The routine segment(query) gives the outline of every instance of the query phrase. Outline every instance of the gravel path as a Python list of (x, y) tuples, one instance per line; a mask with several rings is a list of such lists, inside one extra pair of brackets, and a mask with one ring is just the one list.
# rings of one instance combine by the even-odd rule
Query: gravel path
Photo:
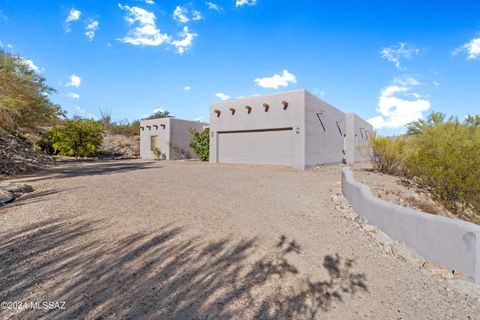
[(384, 253), (377, 244), (336, 212), (328, 191), (340, 181), (340, 166), (332, 166), (303, 171), (283, 167), (242, 165), (213, 165), (197, 162), (152, 162), (132, 160), (126, 161), (92, 162), (65, 164), (40, 175), (18, 179), (33, 186), (35, 191), (0, 209), (0, 301), (65, 301), (64, 309), (42, 310), (0, 310), (0, 318), (45, 319), (204, 319), (208, 318), (243, 319), (314, 318), (335, 319), (479, 319), (479, 306), (461, 294), (453, 294), (431, 275)]

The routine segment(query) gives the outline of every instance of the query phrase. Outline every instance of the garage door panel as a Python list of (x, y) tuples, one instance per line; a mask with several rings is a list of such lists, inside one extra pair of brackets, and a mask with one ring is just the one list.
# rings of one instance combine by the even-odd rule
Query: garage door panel
[(218, 138), (218, 157), (219, 162), (230, 163), (246, 163), (269, 164), (278, 164), (291, 165), (293, 162), (293, 130), (273, 130), (271, 131), (232, 132), (226, 133), (219, 133)]

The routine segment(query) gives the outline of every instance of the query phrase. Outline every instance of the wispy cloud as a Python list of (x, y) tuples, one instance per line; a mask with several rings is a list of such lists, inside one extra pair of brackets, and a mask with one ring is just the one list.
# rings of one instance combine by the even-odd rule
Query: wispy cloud
[(193, 39), (198, 36), (196, 33), (190, 32), (188, 26), (184, 26), (183, 31), (178, 35), (182, 38), (180, 39), (171, 41), (171, 44), (175, 47), (177, 51), (180, 55), (184, 54), (186, 50), (192, 46)]
[(69, 13), (65, 21), (65, 27), (67, 32), (70, 32), (71, 30), (70, 25), (71, 23), (79, 20), (82, 12), (74, 8), (72, 8)]
[(66, 93), (65, 96), (65, 97), (73, 99), (80, 99), (80, 95), (78, 93), (68, 92), (70, 93)]
[(383, 89), (380, 95), (377, 111), (381, 114), (368, 120), (376, 129), (388, 128), (393, 129), (398, 129), (413, 121), (423, 118), (422, 112), (427, 111), (431, 106), (429, 99), (414, 89), (418, 86), (422, 84), (413, 77), (407, 76), (402, 78), (395, 78), (390, 85)]
[(69, 79), (69, 81), (66, 86), (69, 87), (80, 87), (81, 83), (81, 79), (78, 75), (74, 74), (72, 74)]
[(174, 11), (173, 13), (173, 17), (176, 21), (181, 23), (185, 23), (189, 22), (189, 18), (187, 16), (188, 11), (185, 7), (179, 6), (177, 6)]
[(194, 10), (192, 14), (192, 20), (197, 21), (203, 20), (204, 18), (201, 13), (202, 12), (200, 12), (196, 10)]
[(187, 85), (187, 86), (184, 87), (184, 91), (191, 91), (191, 87)]
[(89, 41), (91, 41), (93, 40), (95, 36), (95, 32), (97, 31), (99, 26), (99, 22), (97, 20), (89, 19), (91, 20), (87, 21), (87, 24), (85, 28), (86, 31), (85, 34), (87, 37)]
[(230, 99), (230, 96), (222, 92), (219, 92), (214, 95), (222, 100), (226, 100)]
[(221, 11), (222, 9), (218, 4), (211, 2), (208, 1), (204, 3), (207, 5), (208, 9), (217, 11)]
[(297, 81), (296, 76), (285, 69), (286, 70), (283, 70), (282, 74), (275, 74), (271, 77), (257, 78), (253, 81), (259, 86), (265, 88), (277, 89), (280, 87), (286, 87), (291, 83), (296, 83)]
[(257, 0), (236, 0), (236, 4), (235, 2), (236, 7), (240, 7), (245, 5), (250, 6), (255, 6), (257, 2)]
[(75, 115), (79, 117), (92, 119), (96, 119), (96, 115), (91, 113), (87, 112), (87, 110), (78, 106), (76, 106), (74, 111)]
[(152, 5), (156, 3), (152, 0), (145, 0), (145, 4), (146, 3), (150, 5)]
[(401, 65), (401, 60), (405, 59), (409, 59), (420, 54), (420, 49), (411, 46), (403, 42), (399, 42), (400, 44), (392, 46), (383, 48), (380, 52), (381, 57), (393, 63), (398, 70), (405, 70)]
[(453, 51), (453, 54), (456, 55), (463, 52), (467, 54), (467, 60), (476, 60), (480, 59), (480, 37), (478, 37), (472, 39), (468, 42)]
[(147, 46), (158, 46), (170, 40), (170, 36), (168, 34), (164, 34), (156, 27), (156, 18), (155, 14), (139, 7), (130, 7), (119, 4), (119, 8), (128, 12), (124, 19), (133, 27), (124, 38), (118, 40), (134, 45)]
[(40, 70), (40, 68), (34, 64), (32, 60), (24, 58), (20, 58), (23, 64), (25, 65), (33, 71), (35, 72), (39, 72)]

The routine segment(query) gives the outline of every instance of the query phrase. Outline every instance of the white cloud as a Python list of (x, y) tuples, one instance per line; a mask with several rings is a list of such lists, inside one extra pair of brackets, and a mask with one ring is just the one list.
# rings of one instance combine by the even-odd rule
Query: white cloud
[(226, 100), (230, 99), (230, 96), (224, 93), (220, 92), (219, 92), (214, 95), (222, 100)]
[(68, 92), (70, 93), (66, 93), (65, 96), (65, 97), (73, 99), (80, 99), (80, 95), (78, 93)]
[(192, 46), (193, 39), (199, 35), (195, 33), (190, 32), (188, 27), (186, 25), (183, 29), (183, 33), (182, 31), (179, 35), (184, 38), (182, 39), (171, 41), (171, 44), (176, 48), (178, 53), (182, 55), (188, 48)]
[(435, 81), (433, 81), (433, 85), (435, 86), (439, 86), (440, 85), (439, 82)]
[(173, 14), (173, 19), (181, 23), (186, 23), (190, 20), (189, 19), (187, 16), (187, 9), (181, 6), (177, 6), (174, 11)]
[(406, 77), (401, 79), (395, 79), (390, 85), (383, 89), (379, 98), (377, 110), (380, 114), (368, 120), (376, 129), (388, 128), (397, 129), (413, 121), (423, 118), (422, 112), (426, 111), (430, 108), (431, 104), (428, 98), (417, 92), (413, 92), (414, 87), (421, 84), (413, 77)]
[(245, 5), (252, 6), (256, 5), (257, 0), (236, 0), (236, 7), (240, 7)]
[(95, 20), (92, 19), (87, 22), (87, 25), (85, 29), (86, 30), (85, 34), (89, 40), (90, 41), (92, 41), (94, 39), (96, 30), (97, 30), (99, 26), (99, 22), (96, 20)]
[(285, 69), (283, 71), (281, 75), (277, 74), (275, 74), (271, 77), (259, 78), (255, 79), (254, 82), (261, 87), (266, 88), (278, 89), (280, 87), (285, 87), (289, 85), (289, 83), (297, 83), (296, 76), (290, 73)]
[(208, 9), (219, 11), (223, 10), (222, 9), (219, 5), (212, 2), (208, 2), (208, 1), (204, 3), (207, 5)]
[(74, 22), (79, 20), (82, 12), (74, 8), (72, 8), (69, 13), (69, 14), (66, 19), (65, 22), (66, 31), (69, 32), (71, 31), (70, 26), (71, 22)]
[(184, 87), (184, 91), (190, 91), (191, 89), (191, 87), (187, 85), (187, 86)]
[(165, 112), (165, 110), (161, 108), (156, 108), (151, 111), (154, 113), (161, 112)]
[(68, 87), (79, 87), (81, 84), (81, 79), (78, 75), (74, 74), (72, 74), (68, 83), (67, 84)]
[(391, 62), (395, 65), (397, 69), (402, 70), (401, 61), (403, 59), (409, 59), (420, 54), (420, 49), (412, 47), (405, 43), (399, 42), (399, 44), (397, 45), (384, 48), (380, 51), (381, 57)]
[(202, 122), (203, 122), (207, 119), (206, 118), (205, 116), (201, 116), (194, 118), (193, 121)]
[(201, 13), (202, 12), (200, 12), (196, 10), (194, 10), (192, 16), (192, 20), (197, 21), (204, 19)]
[(78, 106), (76, 106), (75, 109), (75, 115), (84, 118), (95, 119), (96, 117), (96, 115), (91, 113), (88, 113), (85, 109)]
[(157, 27), (155, 22), (156, 18), (154, 13), (148, 11), (138, 7), (123, 6), (119, 4), (120, 8), (127, 11), (125, 19), (131, 26), (135, 24), (135, 28), (131, 29), (124, 38), (118, 40), (134, 45), (149, 46), (158, 46), (170, 40), (170, 36), (167, 34), (162, 34), (160, 30)]
[(32, 60), (27, 59), (23, 58), (20, 58), (23, 64), (27, 66), (33, 71), (35, 72), (39, 72), (40, 70), (40, 68), (34, 64)]
[(12, 44), (8, 43), (7, 46), (8, 49), (13, 50), (13, 48), (14, 48)]
[(145, 4), (146, 3), (150, 5), (152, 5), (156, 3), (152, 0), (145, 0)]
[(453, 53), (455, 56), (459, 53), (463, 52), (467, 53), (467, 60), (475, 60), (480, 59), (480, 37), (476, 38), (475, 38), (456, 49)]

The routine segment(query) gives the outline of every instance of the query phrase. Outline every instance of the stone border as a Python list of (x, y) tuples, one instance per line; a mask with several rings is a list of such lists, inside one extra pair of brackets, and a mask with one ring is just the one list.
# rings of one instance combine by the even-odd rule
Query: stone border
[(476, 283), (480, 283), (480, 226), (468, 222), (430, 214), (386, 202), (374, 196), (369, 187), (354, 180), (351, 168), (346, 167), (342, 169), (342, 193), (359, 215), (366, 218), (370, 224), (376, 226), (393, 239), (405, 242), (408, 246), (413, 248), (428, 261), (444, 265), (455, 270), (459, 270)]

